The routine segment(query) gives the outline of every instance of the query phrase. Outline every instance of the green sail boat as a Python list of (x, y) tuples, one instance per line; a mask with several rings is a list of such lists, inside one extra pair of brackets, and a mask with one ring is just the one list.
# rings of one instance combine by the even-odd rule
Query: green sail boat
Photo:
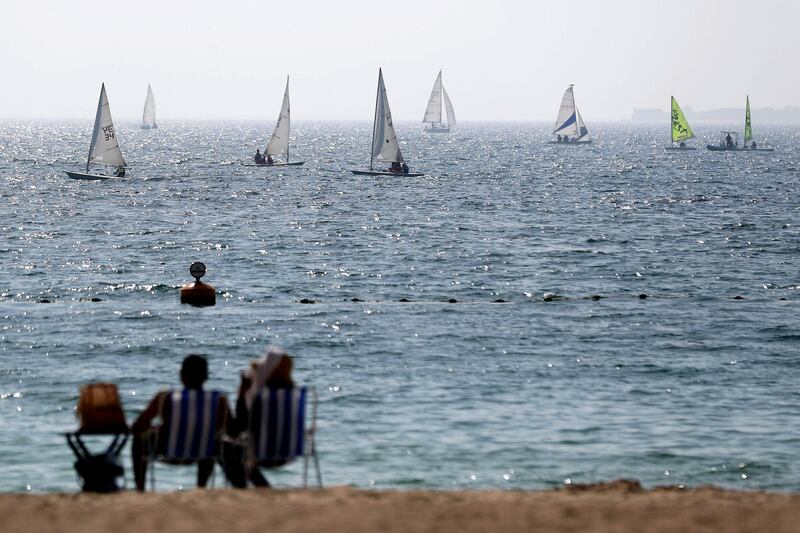
[(751, 116), (749, 100), (749, 95), (747, 95), (746, 100), (746, 109), (744, 131), (744, 141), (745, 145), (749, 142), (753, 142), (753, 137), (751, 120)]
[(722, 139), (719, 144), (715, 145), (710, 144), (706, 147), (712, 151), (732, 151), (755, 152), (772, 152), (774, 148), (767, 148), (759, 147), (754, 140), (752, 129), (749, 95), (747, 95), (746, 102), (745, 122), (744, 127), (743, 146), (739, 146), (738, 137), (738, 132), (730, 131), (722, 131)]
[(685, 142), (695, 136), (683, 112), (675, 98), (671, 96), (671, 139), (673, 144), (665, 149), (670, 150), (695, 150), (695, 147), (687, 146)]

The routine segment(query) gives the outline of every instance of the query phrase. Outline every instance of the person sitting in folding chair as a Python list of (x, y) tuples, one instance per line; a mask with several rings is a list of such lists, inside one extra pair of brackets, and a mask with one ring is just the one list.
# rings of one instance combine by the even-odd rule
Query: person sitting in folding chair
[[(189, 355), (184, 360), (179, 374), (185, 389), (178, 391), (162, 391), (157, 394), (131, 427), (133, 435), (132, 452), (134, 475), (137, 489), (144, 492), (148, 465), (155, 460), (176, 464), (198, 464), (197, 487), (205, 487), (213, 471), (214, 461), (219, 459), (221, 454), (221, 437), (228, 428), (234, 427), (226, 396), (217, 390), (205, 391), (202, 384), (208, 379), (207, 359), (198, 355)], [(154, 426), (152, 422), (157, 418), (161, 418), (161, 426)], [(241, 485), (233, 480), (234, 485)]]
[(236, 409), (237, 430), (244, 435), (243, 452), (244, 476), (256, 487), (270, 487), (269, 483), (259, 469), (283, 466), (299, 457), (305, 458), (303, 480), (307, 486), (308, 458), (313, 456), (318, 485), (323, 486), (315, 444), (316, 414), (316, 395), (312, 392), (312, 414), (310, 426), (306, 427), (306, 409), (308, 389), (304, 387), (296, 387), (291, 376), (293, 363), (291, 357), (280, 349), (270, 348), (265, 356), (253, 362), (248, 370), (242, 373)]

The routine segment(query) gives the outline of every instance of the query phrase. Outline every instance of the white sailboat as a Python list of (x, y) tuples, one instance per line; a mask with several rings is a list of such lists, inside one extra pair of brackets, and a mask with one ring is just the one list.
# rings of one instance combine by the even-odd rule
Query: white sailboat
[[(423, 173), (412, 173), (402, 170), (401, 164), (405, 165), (395, 133), (390, 109), (381, 69), (379, 69), (378, 85), (376, 99), (376, 104), (373, 128), (373, 137), (370, 155), (370, 163), (369, 170), (350, 170), (354, 174), (358, 175), (415, 176), (423, 176)], [(373, 170), (373, 164), (374, 160), (391, 163), (397, 170), (393, 171), (389, 169), (383, 170)]]
[(553, 134), (558, 136), (557, 140), (550, 142), (554, 143), (568, 145), (579, 144), (586, 144), (591, 143), (591, 137), (575, 104), (573, 86), (571, 83), (564, 93), (557, 117)]
[[(103, 84), (101, 89), (92, 136), (86, 168), (86, 172), (74, 172), (66, 171), (67, 175), (73, 179), (93, 180), (108, 179), (114, 177), (124, 177), (126, 164), (121, 152), (113, 125), (108, 98)], [(89, 173), (92, 164), (117, 167), (116, 174), (108, 175)]]
[[(456, 121), (451, 101), (442, 83), (442, 72), (440, 70), (434, 84), (422, 122), (429, 125), (424, 128), (424, 131), (432, 133), (449, 133), (451, 129), (455, 127)], [(444, 104), (446, 123), (443, 121), (443, 102)]]
[[(257, 166), (261, 167), (280, 166), (296, 166), (303, 165), (305, 161), (290, 162), (289, 157), (290, 125), (289, 75), (287, 75), (286, 85), (281, 108), (276, 126), (273, 131), (272, 135), (265, 151), (267, 158), (264, 163), (250, 163), (244, 165), (246, 166)], [(285, 156), (286, 162), (265, 162), (272, 161), (273, 156)]]
[(158, 127), (156, 120), (156, 107), (153, 93), (150, 85), (148, 84), (147, 94), (143, 112), (143, 115), (141, 129), (157, 129)]

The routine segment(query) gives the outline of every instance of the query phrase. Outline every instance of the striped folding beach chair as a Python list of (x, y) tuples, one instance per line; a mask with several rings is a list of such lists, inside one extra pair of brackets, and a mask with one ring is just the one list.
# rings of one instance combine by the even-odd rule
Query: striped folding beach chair
[[(300, 457), (304, 458), (303, 479), (303, 486), (307, 487), (309, 457), (313, 459), (317, 477), (317, 484), (321, 489), (322, 483), (320, 467), (315, 444), (317, 397), (315, 390), (304, 387), (265, 389), (254, 399), (250, 414), (248, 454), (253, 461), (265, 468), (272, 468), (284, 465)], [(307, 424), (306, 415), (309, 393), (311, 397), (311, 424)]]
[(154, 465), (156, 461), (172, 464), (191, 464), (206, 460), (216, 461), (219, 457), (220, 425), (217, 419), (218, 404), (225, 397), (220, 391), (210, 390), (185, 389), (168, 393), (161, 408), (162, 426), (155, 434), (155, 438), (148, 450), (148, 458), (150, 462), (152, 486), (155, 490), (155, 476)]

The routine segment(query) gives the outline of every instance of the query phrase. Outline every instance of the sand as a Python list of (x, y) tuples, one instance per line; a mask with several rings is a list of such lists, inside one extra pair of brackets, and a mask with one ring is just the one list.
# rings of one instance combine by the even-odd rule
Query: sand
[(256, 532), (391, 532), (400, 531), (507, 532), (526, 531), (700, 532), (707, 531), (732, 532), (800, 532), (800, 493), (738, 492), (707, 487), (688, 490), (672, 488), (643, 490), (634, 482), (618, 482), (550, 491), (372, 491), (341, 487), (318, 490), (195, 490), (172, 493), (122, 493), (111, 495), (73, 494), (0, 494), (0, 531), (35, 533), (65, 531), (127, 533), (156, 531), (209, 533), (219, 531)]

